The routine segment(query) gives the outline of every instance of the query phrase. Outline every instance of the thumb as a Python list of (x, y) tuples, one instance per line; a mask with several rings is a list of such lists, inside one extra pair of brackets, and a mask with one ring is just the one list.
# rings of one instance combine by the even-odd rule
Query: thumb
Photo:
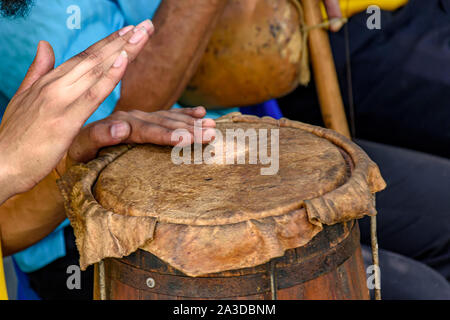
[(77, 162), (87, 162), (93, 159), (97, 156), (99, 150), (102, 148), (119, 144), (124, 141), (127, 140), (131, 133), (131, 127), (128, 122), (119, 120), (102, 120), (91, 124), (83, 128), (74, 140), (69, 150), (68, 154), (71, 159)]
[(55, 60), (54, 52), (51, 46), (48, 42), (44, 41), (39, 41), (37, 52), (35, 58), (28, 71), (23, 81), (16, 94), (19, 94), (25, 91), (29, 88), (40, 78), (46, 74), (54, 68)]

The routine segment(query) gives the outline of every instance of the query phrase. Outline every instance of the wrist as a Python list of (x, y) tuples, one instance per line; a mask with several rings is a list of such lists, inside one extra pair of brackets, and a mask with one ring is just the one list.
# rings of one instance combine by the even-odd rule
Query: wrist
[(70, 167), (78, 163), (70, 157), (69, 153), (66, 153), (62, 159), (60, 161), (54, 170), (54, 173), (58, 176), (56, 177), (61, 178), (67, 171)]
[(4, 154), (0, 154), (0, 204), (1, 204), (8, 199), (13, 196), (17, 193), (14, 187), (15, 186), (14, 179), (15, 175), (11, 168), (11, 163)]

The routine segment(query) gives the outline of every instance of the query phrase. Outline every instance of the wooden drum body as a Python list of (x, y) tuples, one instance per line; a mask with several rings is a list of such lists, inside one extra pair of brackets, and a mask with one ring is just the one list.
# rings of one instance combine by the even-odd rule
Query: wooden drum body
[[(71, 168), (58, 184), (64, 197), (66, 209), (76, 235), (81, 269), (96, 263), (96, 297), (104, 299), (363, 299), (369, 298), (359, 243), (359, 231), (356, 219), (375, 214), (374, 194), (384, 188), (385, 184), (377, 167), (358, 146), (336, 132), (286, 119), (261, 118), (233, 113), (217, 120), (217, 134), (214, 143), (198, 148), (205, 155), (213, 153), (217, 156), (213, 162), (190, 162), (197, 157), (185, 148), (187, 156), (181, 163), (173, 158), (181, 149), (151, 145), (121, 146), (107, 149), (95, 160)], [(229, 133), (246, 135), (248, 139), (223, 139)], [(224, 162), (225, 158), (236, 160), (240, 158), (248, 162)], [(269, 170), (267, 158), (270, 153), (272, 160)]]
[[(359, 230), (356, 222), (327, 227), (306, 246), (288, 250), (284, 256), (266, 264), (255, 267), (218, 273), (196, 278), (188, 277), (150, 253), (140, 250), (123, 259), (108, 259), (104, 261), (106, 292), (106, 299), (119, 300), (157, 300), (180, 299), (246, 299), (250, 300), (271, 299), (274, 295), (271, 286), (272, 280), (276, 284), (276, 299), (297, 300), (352, 300), (369, 299), (359, 241)], [(100, 298), (100, 290), (97, 279), (95, 289), (95, 297)]]

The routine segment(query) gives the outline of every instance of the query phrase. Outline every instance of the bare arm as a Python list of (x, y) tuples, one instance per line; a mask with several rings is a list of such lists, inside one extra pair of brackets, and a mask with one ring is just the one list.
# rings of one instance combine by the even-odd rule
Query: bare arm
[(155, 33), (135, 61), (128, 69), (123, 80), (122, 89), (122, 96), (117, 106), (117, 110), (127, 110), (131, 108), (137, 108), (147, 112), (170, 108), (176, 102), (183, 92), (188, 82), (196, 70), (206, 48), (215, 26), (225, 7), (227, 0), (164, 0), (153, 21), (155, 28)]
[(2, 251), (5, 256), (18, 252), (39, 241), (54, 230), (65, 218), (63, 203), (56, 184), (57, 175), (54, 172), (45, 178), (29, 192), (15, 196), (4, 203), (0, 207), (0, 222), (2, 241)]
[(7, 187), (11, 184), (10, 180), (10, 174), (7, 165), (7, 161), (6, 157), (5, 157), (0, 154), (0, 204), (7, 200), (10, 197), (15, 193)]

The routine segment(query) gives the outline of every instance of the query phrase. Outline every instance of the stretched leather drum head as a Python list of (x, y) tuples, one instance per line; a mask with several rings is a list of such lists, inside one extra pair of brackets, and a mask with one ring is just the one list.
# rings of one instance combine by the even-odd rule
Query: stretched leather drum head
[[(231, 114), (218, 120), (217, 129), (223, 134), (223, 146), (213, 151), (223, 150), (222, 156), (214, 164), (194, 163), (194, 154), (184, 160), (188, 163), (176, 164), (173, 160), (173, 148), (153, 145), (123, 146), (110, 149), (89, 164), (74, 167), (59, 183), (65, 197), (68, 214), (74, 228), (81, 257), (80, 263), (83, 268), (106, 257), (122, 257), (140, 248), (150, 252), (186, 274), (192, 276), (256, 266), (283, 255), (286, 250), (306, 245), (327, 224), (340, 223), (376, 213), (373, 203), (373, 194), (385, 186), (377, 167), (356, 145), (332, 131), (284, 119), (278, 120)], [(258, 137), (256, 147), (247, 140), (239, 147), (227, 148), (231, 142), (226, 140), (228, 133), (238, 131), (249, 133), (255, 132)], [(240, 153), (245, 154), (243, 164), (235, 164)], [(227, 164), (226, 159), (231, 151), (234, 164)], [(208, 147), (196, 149), (204, 156)], [(260, 174), (271, 167), (271, 174)]]
[[(279, 132), (279, 169), (276, 175), (261, 175), (261, 169), (270, 167), (261, 163), (253, 164), (187, 164), (175, 165), (171, 159), (171, 148), (152, 145), (143, 145), (135, 147), (117, 159), (102, 171), (95, 187), (95, 197), (103, 207), (123, 215), (156, 217), (158, 221), (167, 223), (206, 226), (230, 224), (279, 215), (299, 207), (302, 200), (314, 198), (335, 189), (347, 180), (347, 165), (341, 153), (330, 141), (318, 137), (311, 133), (293, 128), (282, 128)], [(278, 129), (277, 126), (264, 123), (219, 123), (217, 128), (224, 133), (224, 129), (265, 129)], [(247, 147), (246, 158), (249, 159), (249, 151)]]

